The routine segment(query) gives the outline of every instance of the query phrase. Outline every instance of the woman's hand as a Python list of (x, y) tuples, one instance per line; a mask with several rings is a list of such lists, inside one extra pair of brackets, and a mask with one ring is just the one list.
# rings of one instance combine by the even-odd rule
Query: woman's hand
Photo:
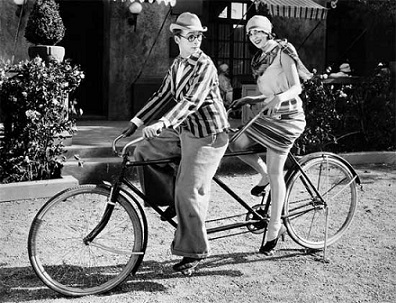
[(231, 109), (238, 109), (243, 106), (243, 105), (248, 104), (247, 99), (246, 97), (242, 97), (244, 98), (237, 99), (232, 101), (229, 107)]
[(278, 96), (274, 96), (271, 101), (270, 101), (262, 108), (263, 112), (267, 112), (266, 115), (271, 116), (275, 114), (280, 108), (281, 103)]
[(230, 106), (231, 109), (237, 109), (243, 106), (244, 105), (248, 104), (253, 105), (262, 102), (267, 98), (262, 95), (258, 95), (260, 96), (247, 96), (233, 101)]
[(143, 137), (146, 138), (152, 138), (156, 137), (161, 133), (163, 128), (165, 127), (164, 122), (160, 121), (146, 127), (142, 130)]

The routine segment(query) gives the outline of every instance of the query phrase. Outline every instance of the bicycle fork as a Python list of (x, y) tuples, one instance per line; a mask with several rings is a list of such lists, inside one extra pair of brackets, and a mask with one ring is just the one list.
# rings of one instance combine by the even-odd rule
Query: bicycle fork
[(119, 192), (120, 188), (120, 183), (116, 182), (114, 186), (112, 187), (111, 188), (109, 199), (107, 202), (104, 212), (101, 219), (94, 229), (85, 237), (83, 239), (84, 245), (88, 245), (93, 242), (93, 241), (96, 237), (106, 226), (109, 221), (110, 218), (114, 209), (116, 202), (116, 198)]
[(122, 169), (117, 181), (116, 181), (112, 187), (110, 183), (105, 182), (106, 185), (111, 186), (110, 194), (103, 214), (101, 219), (94, 229), (86, 236), (83, 239), (84, 244), (87, 245), (92, 244), (93, 240), (100, 234), (107, 225), (115, 207), (117, 199), (125, 173), (126, 169), (126, 164), (128, 161), (127, 155), (124, 155), (122, 163)]

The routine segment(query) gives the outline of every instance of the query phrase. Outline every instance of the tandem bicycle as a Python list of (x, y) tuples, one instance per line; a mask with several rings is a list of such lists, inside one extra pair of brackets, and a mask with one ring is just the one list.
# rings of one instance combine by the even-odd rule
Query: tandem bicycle
[[(124, 135), (120, 135), (113, 142), (113, 151), (122, 158), (121, 168), (114, 183), (91, 184), (81, 185), (64, 190), (48, 200), (35, 216), (31, 225), (28, 238), (28, 251), (30, 262), (37, 276), (51, 289), (66, 296), (79, 296), (99, 294), (109, 291), (137, 272), (144, 258), (148, 241), (148, 222), (143, 203), (150, 206), (161, 217), (165, 212), (157, 205), (152, 204), (141, 190), (126, 176), (128, 171), (134, 167), (155, 164), (177, 163), (178, 159), (174, 158), (151, 161), (130, 161), (130, 149), (144, 138), (138, 138), (127, 143), (119, 154), (116, 144)], [(359, 177), (351, 165), (343, 158), (335, 154), (327, 152), (318, 152), (299, 157), (289, 153), (288, 160), (290, 164), (285, 172), (286, 196), (282, 214), (282, 221), (291, 239), (306, 249), (323, 250), (325, 259), (326, 248), (340, 239), (352, 222), (357, 206), (357, 188), (360, 183)], [(221, 217), (214, 227), (207, 228), (208, 235), (215, 234), (234, 229), (243, 229), (247, 232), (262, 234), (264, 240), (270, 216), (271, 199), (268, 191), (261, 199), (261, 203), (251, 206), (216, 174), (212, 180), (244, 209), (238, 220), (225, 224)], [(255, 153), (263, 153), (264, 149), (225, 153), (224, 157), (233, 157)], [(177, 227), (177, 219), (165, 218), (172, 227)]]

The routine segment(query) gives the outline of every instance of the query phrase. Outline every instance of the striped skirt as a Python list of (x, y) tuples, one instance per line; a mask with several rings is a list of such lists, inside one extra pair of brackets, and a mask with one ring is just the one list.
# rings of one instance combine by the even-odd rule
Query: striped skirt
[(295, 108), (290, 109), (290, 105), (295, 104), (295, 100), (290, 100), (288, 101), (282, 102), (280, 110), (273, 116), (262, 115), (254, 121), (252, 125), (245, 130), (245, 134), (254, 141), (259, 144), (280, 154), (287, 154), (292, 147), (295, 141), (303, 132), (306, 124), (305, 117), (302, 106), (291, 106)]

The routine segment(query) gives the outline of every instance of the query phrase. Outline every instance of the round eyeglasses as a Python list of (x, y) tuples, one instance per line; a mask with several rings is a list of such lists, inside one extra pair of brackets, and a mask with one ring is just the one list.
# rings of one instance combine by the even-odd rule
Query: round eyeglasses
[(202, 34), (194, 35), (193, 34), (186, 36), (182, 36), (184, 35), (179, 34), (179, 36), (184, 38), (188, 41), (191, 42), (195, 41), (196, 38), (198, 41), (202, 41), (203, 37), (204, 38), (206, 37)]

